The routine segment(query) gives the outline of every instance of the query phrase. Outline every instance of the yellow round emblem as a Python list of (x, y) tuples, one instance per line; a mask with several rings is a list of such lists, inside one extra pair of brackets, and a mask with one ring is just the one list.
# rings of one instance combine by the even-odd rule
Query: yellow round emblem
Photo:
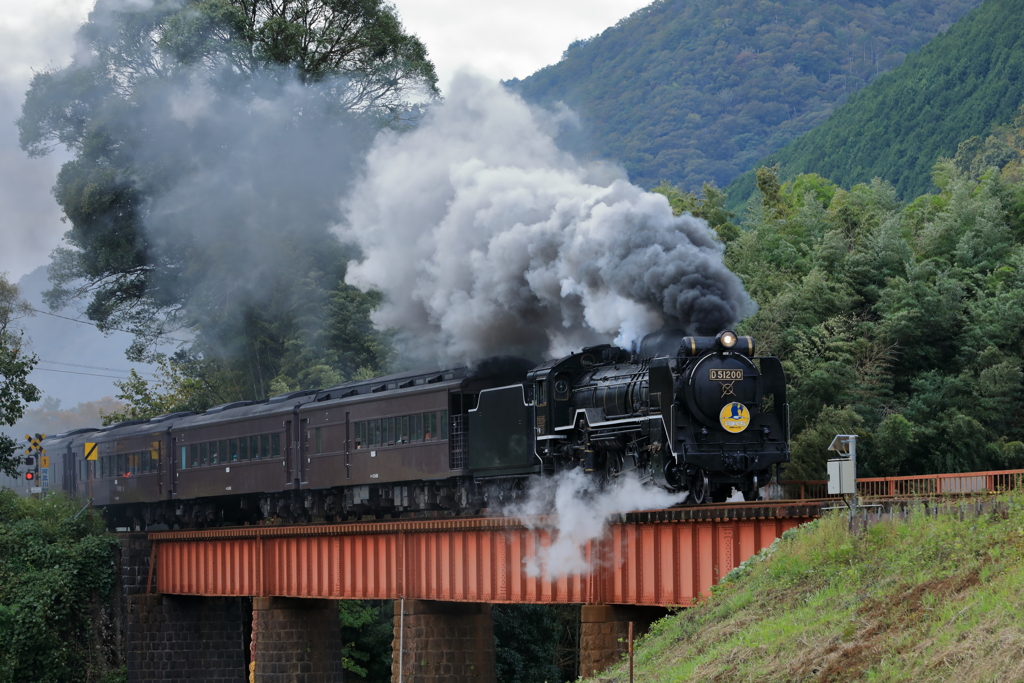
[(732, 402), (723, 407), (720, 413), (720, 422), (724, 429), (732, 433), (738, 433), (746, 429), (750, 422), (750, 415), (746, 406), (738, 402)]

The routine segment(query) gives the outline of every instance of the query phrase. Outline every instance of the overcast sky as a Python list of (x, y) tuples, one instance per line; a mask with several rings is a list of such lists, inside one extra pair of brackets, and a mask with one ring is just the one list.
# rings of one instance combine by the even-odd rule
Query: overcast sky
[[(85, 19), (94, 0), (0, 0), (0, 272), (6, 271), (15, 280), (48, 261), (49, 252), (57, 245), (66, 227), (59, 221), (61, 214), (49, 192), (63, 157), (59, 153), (43, 159), (30, 159), (19, 149), (14, 121), (19, 115), (21, 101), (33, 71), (65, 65), (71, 57), (73, 32)], [(520, 0), (496, 4), (471, 0), (396, 0), (396, 4), (407, 29), (421, 37), (437, 67), (443, 91), (455, 70), (467, 66), (495, 79), (524, 77), (557, 60), (572, 40), (593, 36), (649, 2), (645, 0)]]

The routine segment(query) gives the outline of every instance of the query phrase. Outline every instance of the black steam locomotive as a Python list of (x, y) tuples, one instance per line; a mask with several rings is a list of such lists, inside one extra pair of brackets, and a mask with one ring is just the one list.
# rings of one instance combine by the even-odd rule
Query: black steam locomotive
[(725, 331), (714, 337), (690, 337), (676, 330), (647, 335), (636, 354), (606, 344), (537, 366), (521, 358), (495, 358), (470, 368), (401, 373), (326, 389), (297, 392), (258, 402), (240, 402), (215, 407), (202, 414), (181, 413), (66, 434), (46, 440), (52, 464), (51, 487), (76, 492), (104, 508), (111, 527), (188, 526), (251, 523), (275, 517), (291, 521), (329, 521), (423, 511), (475, 512), (517, 498), (531, 479), (577, 467), (604, 482), (627, 476), (674, 491), (688, 490), (691, 504), (725, 500), (734, 488), (754, 500), (777, 466), (788, 461), (788, 418), (783, 370), (777, 357), (755, 357), (753, 339)]

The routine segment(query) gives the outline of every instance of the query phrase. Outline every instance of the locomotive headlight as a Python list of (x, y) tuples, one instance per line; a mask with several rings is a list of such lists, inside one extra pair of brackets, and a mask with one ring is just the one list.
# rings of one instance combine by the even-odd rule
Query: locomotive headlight
[(733, 331), (727, 330), (719, 334), (719, 338), (718, 340), (722, 347), (726, 349), (730, 349), (734, 347), (737, 341), (737, 336)]

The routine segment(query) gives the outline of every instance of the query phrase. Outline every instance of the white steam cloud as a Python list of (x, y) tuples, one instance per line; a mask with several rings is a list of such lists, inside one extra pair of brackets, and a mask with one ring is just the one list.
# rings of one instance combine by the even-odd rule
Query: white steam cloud
[(338, 229), (341, 238), (359, 244), (365, 258), (349, 267), (347, 281), (362, 289), (379, 289), (387, 300), (373, 315), (377, 327), (398, 329), (407, 359), (467, 362), (498, 353), (559, 356), (586, 345), (614, 340), (628, 349), (644, 334), (665, 327), (722, 329), (756, 310), (738, 278), (723, 265), (723, 248), (705, 222), (688, 215), (674, 218), (666, 199), (630, 184), (621, 170), (601, 163), (582, 163), (556, 147), (552, 134), (568, 116), (537, 112), (498, 85), (464, 73), (454, 79), (446, 103), (436, 106), (414, 132), (379, 135), (368, 157), (365, 174), (346, 203), (347, 225)]
[[(506, 516), (520, 517), (527, 528), (548, 530), (551, 534), (551, 545), (537, 547), (537, 556), (528, 562), (525, 569), (528, 576), (550, 579), (571, 574), (586, 574), (592, 569), (584, 554), (586, 543), (600, 539), (604, 535), (609, 515), (640, 510), (665, 508), (682, 502), (687, 496), (686, 492), (675, 494), (642, 484), (634, 477), (619, 477), (603, 490), (598, 490), (595, 480), (579, 470), (571, 470), (555, 478), (535, 481), (523, 502), (506, 508), (503, 512)], [(537, 516), (549, 516), (541, 520)]]

